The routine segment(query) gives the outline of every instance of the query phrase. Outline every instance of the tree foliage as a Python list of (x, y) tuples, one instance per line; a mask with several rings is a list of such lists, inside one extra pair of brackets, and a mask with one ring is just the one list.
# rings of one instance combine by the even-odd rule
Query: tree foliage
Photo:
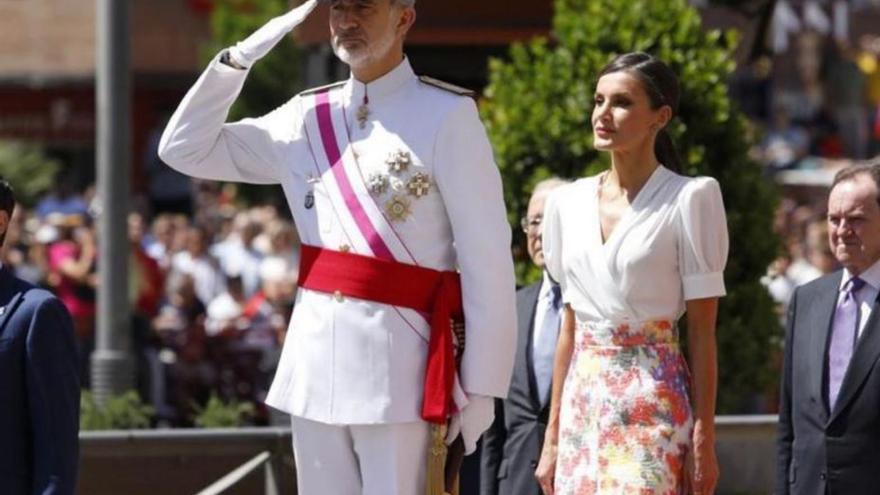
[[(300, 54), (291, 37), (286, 37), (263, 58), (257, 62), (251, 70), (242, 93), (231, 110), (230, 117), (235, 120), (245, 117), (253, 117), (262, 115), (281, 105), (301, 90), (301, 59)], [(204, 57), (209, 60), (218, 52), (242, 40), (262, 26), (269, 20), (288, 11), (292, 6), (290, 0), (216, 0), (211, 17), (212, 42)]]
[[(729, 295), (721, 301), (718, 332), (720, 380), (719, 412), (739, 412), (751, 395), (766, 389), (776, 379), (770, 360), (777, 348), (780, 330), (773, 304), (758, 280), (777, 252), (778, 241), (772, 232), (772, 221), (777, 192), (762, 177), (760, 167), (749, 158), (750, 139), (744, 117), (730, 104), (725, 83), (734, 69), (733, 54), (737, 39), (734, 32), (704, 31), (698, 13), (683, 0), (557, 0), (552, 38), (512, 45), (507, 60), (493, 60), (490, 65), (490, 82), (481, 108), (504, 179), (506, 199), (512, 222), (525, 211), (529, 194), (536, 183), (552, 174), (572, 178), (595, 174), (608, 166), (609, 156), (594, 151), (590, 124), (591, 100), (599, 70), (616, 55), (632, 51), (648, 51), (668, 63), (680, 77), (682, 93), (679, 115), (668, 128), (684, 159), (686, 175), (708, 175), (719, 179), (727, 208), (732, 253), (725, 273)], [(517, 267), (521, 283), (533, 280), (537, 274), (523, 261)]]
[(11, 141), (0, 142), (0, 175), (12, 185), (17, 201), (28, 207), (33, 207), (41, 196), (51, 189), (56, 175), (60, 167), (60, 163), (56, 160), (48, 157), (41, 148), (35, 145)]

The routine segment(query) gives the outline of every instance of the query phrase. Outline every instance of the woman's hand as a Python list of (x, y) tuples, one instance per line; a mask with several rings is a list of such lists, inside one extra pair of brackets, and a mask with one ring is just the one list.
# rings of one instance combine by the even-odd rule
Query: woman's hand
[(557, 445), (550, 442), (545, 442), (538, 466), (535, 472), (535, 476), (544, 494), (545, 495), (553, 495), (555, 489), (554, 482), (557, 458)]
[(686, 482), (689, 488), (688, 493), (695, 495), (710, 495), (714, 494), (719, 475), (719, 469), (715, 449), (714, 441), (708, 441), (695, 438), (694, 444), (687, 458), (686, 471)]

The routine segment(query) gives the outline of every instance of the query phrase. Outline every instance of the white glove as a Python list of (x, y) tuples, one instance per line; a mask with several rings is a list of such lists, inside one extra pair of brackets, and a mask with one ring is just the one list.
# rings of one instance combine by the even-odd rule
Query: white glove
[(236, 63), (247, 68), (264, 56), (285, 36), (304, 20), (317, 6), (318, 0), (308, 0), (300, 6), (283, 15), (273, 18), (260, 28), (245, 39), (229, 49), (229, 57)]
[(460, 433), (464, 442), (466, 456), (470, 454), (476, 449), (476, 444), (480, 437), (491, 425), (494, 419), (494, 398), (480, 395), (471, 395), (466, 406), (458, 413), (452, 417), (445, 441), (447, 445), (451, 444)]

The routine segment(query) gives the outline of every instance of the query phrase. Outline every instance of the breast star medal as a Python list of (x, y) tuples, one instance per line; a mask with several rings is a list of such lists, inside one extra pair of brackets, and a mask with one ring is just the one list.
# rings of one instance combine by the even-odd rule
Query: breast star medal
[(390, 154), (386, 161), (390, 172), (398, 174), (406, 171), (412, 163), (412, 157), (410, 153), (401, 149)]
[(428, 194), (431, 186), (431, 181), (429, 175), (419, 172), (410, 178), (406, 185), (408, 194), (418, 199)]
[(391, 221), (396, 222), (404, 222), (411, 214), (411, 205), (409, 201), (406, 197), (395, 195), (393, 195), (391, 199), (386, 202), (385, 207), (385, 212)]
[(380, 196), (384, 194), (388, 189), (389, 185), (389, 179), (386, 174), (376, 173), (372, 173), (368, 178), (368, 187), (372, 195), (376, 196)]

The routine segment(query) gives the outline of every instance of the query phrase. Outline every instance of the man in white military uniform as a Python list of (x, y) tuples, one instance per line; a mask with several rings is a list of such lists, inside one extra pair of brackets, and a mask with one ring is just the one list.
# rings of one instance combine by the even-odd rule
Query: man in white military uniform
[[(244, 84), (249, 68), (309, 14), (318, 1), (313, 0), (270, 22), (243, 41), (218, 55), (185, 97), (164, 131), (159, 150), (161, 158), (175, 169), (198, 178), (282, 185), (304, 245), (299, 290), (285, 347), (266, 403), (291, 414), (300, 493), (411, 495), (425, 492), (430, 423), (450, 420), (447, 442), (461, 434), (467, 452), (473, 451), (477, 439), (493, 420), (493, 397), (505, 397), (511, 375), (516, 328), (513, 265), (500, 177), (474, 101), (458, 88), (415, 75), (403, 52), (403, 40), (416, 18), (414, 0), (329, 0), (333, 51), (352, 69), (349, 80), (302, 93), (266, 116), (225, 124), (228, 111)], [(460, 347), (463, 335), (450, 332), (457, 310), (467, 323), (464, 351), (450, 360), (453, 337)]]

